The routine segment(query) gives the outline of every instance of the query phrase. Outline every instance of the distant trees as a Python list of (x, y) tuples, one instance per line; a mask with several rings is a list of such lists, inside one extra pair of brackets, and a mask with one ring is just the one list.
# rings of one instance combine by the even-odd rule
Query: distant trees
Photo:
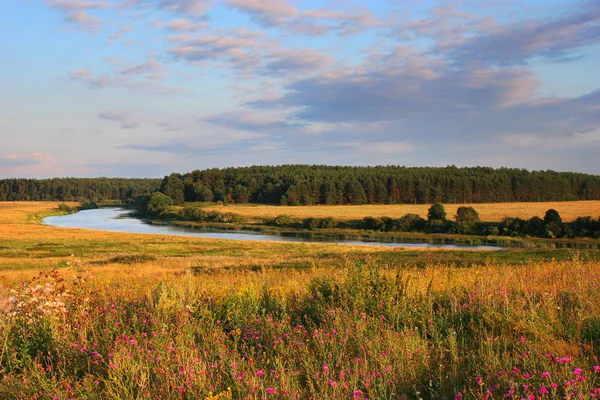
[(54, 178), (41, 180), (35, 179), (0, 179), (0, 201), (92, 201), (96, 202), (110, 200), (116, 200), (125, 201), (135, 199), (138, 195), (158, 191), (160, 184), (160, 179), (120, 178)]
[[(288, 205), (341, 204), (395, 204), (457, 202), (473, 203), (523, 201), (547, 201), (589, 199), (600, 199), (600, 176), (572, 173), (560, 173), (549, 171), (530, 171), (516, 169), (475, 167), (471, 168), (459, 168), (452, 166), (441, 168), (413, 168), (393, 166), (367, 167), (343, 167), (315, 165), (282, 165), (200, 170), (181, 175), (173, 174), (167, 179), (182, 180), (184, 185), (184, 198), (185, 202), (204, 201), (222, 201), (226, 203), (259, 203)], [(180, 196), (181, 188), (179, 184), (175, 193)], [(174, 198), (175, 203), (181, 202), (180, 197)]]
[(395, 166), (363, 167), (308, 165), (285, 165), (199, 170), (184, 174), (170, 174), (162, 179), (78, 178), (61, 178), (44, 180), (22, 179), (0, 179), (0, 200), (39, 200), (78, 201), (86, 199), (94, 201), (134, 199), (139, 195), (159, 190), (173, 199), (174, 203), (205, 201), (222, 201), (226, 203), (255, 203), (301, 205), (326, 204), (359, 204), (466, 203), (526, 201), (600, 200), (600, 176), (575, 173), (561, 173), (550, 171), (530, 171), (504, 168), (496, 169), (483, 167), (461, 168), (450, 166), (443, 168), (414, 168)]

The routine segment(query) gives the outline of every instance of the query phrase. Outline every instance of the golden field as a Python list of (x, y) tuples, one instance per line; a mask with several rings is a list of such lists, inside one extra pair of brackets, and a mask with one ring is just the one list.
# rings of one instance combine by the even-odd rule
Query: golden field
[[(239, 241), (160, 235), (132, 234), (95, 230), (59, 228), (40, 225), (38, 215), (50, 215), (60, 202), (0, 202), (0, 272), (0, 281), (17, 281), (34, 275), (41, 269), (50, 269), (76, 259), (82, 261), (88, 271), (99, 271), (105, 276), (112, 276), (116, 279), (139, 278), (146, 276), (163, 276), (181, 272), (191, 268), (214, 270), (223, 268), (235, 271), (247, 268), (278, 264), (290, 264), (309, 266), (315, 261), (326, 264), (347, 256), (354, 257), (358, 255), (399, 252), (403, 249), (391, 249), (376, 247), (318, 244)], [(119, 257), (134, 257), (143, 255), (131, 263), (119, 262)]]
[(420, 251), (359, 246), (236, 241), (56, 228), (36, 224), (40, 215), (51, 213), (58, 203), (0, 203), (0, 399), (202, 399), (206, 400), (321, 399), (553, 399), (598, 398), (600, 394), (600, 270), (597, 251), (519, 249), (496, 252)]
[[(323, 205), (313, 206), (280, 206), (258, 205), (227, 205), (204, 207), (208, 211), (233, 212), (251, 218), (273, 218), (282, 214), (301, 219), (311, 217), (323, 218), (330, 217), (340, 220), (354, 220), (361, 219), (367, 216), (399, 218), (409, 213), (417, 214), (426, 219), (430, 204), (400, 204), (398, 205), (350, 205), (328, 206)], [(565, 222), (569, 222), (580, 216), (591, 216), (596, 219), (600, 214), (600, 201), (573, 201), (569, 202), (507, 203), (461, 204), (444, 204), (448, 219), (452, 219), (460, 206), (472, 206), (479, 214), (481, 221), (488, 222), (497, 222), (506, 217), (517, 217), (523, 219), (529, 219), (534, 216), (543, 217), (548, 209), (554, 209), (558, 211)]]

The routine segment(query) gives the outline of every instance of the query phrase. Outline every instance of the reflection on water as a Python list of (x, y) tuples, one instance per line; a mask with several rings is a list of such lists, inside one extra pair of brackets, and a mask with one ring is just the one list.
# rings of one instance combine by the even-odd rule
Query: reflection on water
[(334, 243), (350, 245), (363, 245), (397, 247), (458, 249), (485, 250), (499, 250), (502, 248), (495, 246), (462, 246), (446, 244), (410, 243), (386, 242), (365, 239), (361, 240), (343, 239), (332, 237), (290, 236), (244, 230), (228, 231), (202, 228), (198, 229), (166, 225), (153, 225), (131, 216), (130, 211), (120, 208), (99, 208), (62, 216), (44, 217), (43, 224), (57, 227), (90, 229), (145, 234), (158, 234), (236, 240), (270, 241), (289, 242), (317, 242)]

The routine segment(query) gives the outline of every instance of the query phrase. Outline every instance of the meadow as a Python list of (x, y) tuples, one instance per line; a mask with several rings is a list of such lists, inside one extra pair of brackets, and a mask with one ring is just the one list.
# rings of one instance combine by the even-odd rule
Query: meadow
[[(246, 204), (242, 205), (229, 204), (205, 207), (206, 211), (232, 212), (250, 218), (272, 218), (283, 214), (299, 219), (311, 217), (321, 218), (332, 217), (338, 220), (359, 220), (367, 216), (399, 218), (407, 214), (416, 214), (426, 219), (430, 204), (363, 205), (339, 205), (329, 206), (325, 205), (311, 206), (278, 206)], [(498, 222), (507, 217), (516, 217), (527, 220), (534, 216), (543, 217), (548, 209), (553, 209), (557, 210), (565, 222), (569, 222), (580, 216), (600, 216), (600, 200), (585, 201), (508, 203), (443, 204), (449, 219), (453, 219), (458, 208), (463, 206), (475, 208), (482, 222)]]
[(320, 244), (245, 242), (54, 228), (38, 225), (40, 216), (52, 213), (56, 203), (0, 203), (0, 398), (13, 399), (368, 399), (567, 399), (600, 397), (600, 263), (598, 251), (512, 249), (500, 252), (423, 251)]

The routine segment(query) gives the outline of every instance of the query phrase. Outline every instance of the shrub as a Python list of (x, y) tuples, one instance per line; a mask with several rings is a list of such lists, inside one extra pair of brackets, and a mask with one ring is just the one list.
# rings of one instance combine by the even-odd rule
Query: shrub
[(279, 215), (273, 219), (270, 223), (271, 224), (279, 227), (290, 226), (295, 224), (295, 221), (291, 216), (283, 214), (284, 215)]
[(185, 220), (201, 222), (207, 219), (208, 215), (208, 213), (201, 209), (197, 207), (185, 207), (181, 210), (180, 215)]

